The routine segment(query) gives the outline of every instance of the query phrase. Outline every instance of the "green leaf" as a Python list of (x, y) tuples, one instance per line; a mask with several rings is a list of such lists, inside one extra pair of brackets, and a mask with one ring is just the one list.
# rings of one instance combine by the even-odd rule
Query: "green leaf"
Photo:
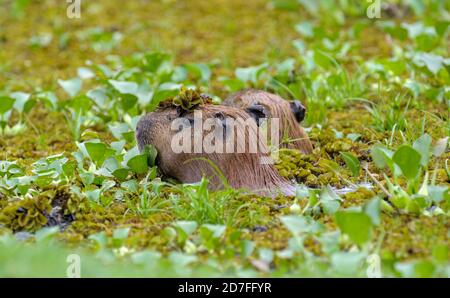
[(109, 80), (108, 82), (118, 91), (122, 94), (136, 94), (138, 90), (138, 84), (134, 82), (119, 81), (113, 80)]
[(10, 97), (15, 99), (14, 108), (21, 113), (28, 112), (33, 107), (36, 102), (35, 100), (31, 100), (30, 98), (31, 98), (30, 94), (21, 92), (15, 92), (10, 95)]
[(353, 175), (353, 176), (357, 177), (359, 175), (360, 169), (360, 163), (357, 157), (356, 158), (353, 154), (345, 152), (340, 152), (340, 154), (347, 166), (351, 171)]
[(414, 179), (418, 174), (420, 169), (421, 157), (420, 153), (415, 150), (415, 149), (408, 145), (401, 145), (396, 151), (393, 156), (393, 160), (400, 168), (404, 176), (408, 179)]
[(98, 164), (100, 163), (106, 152), (107, 147), (105, 144), (101, 143), (95, 143), (89, 142), (84, 144), (89, 156), (92, 160)]
[(226, 229), (226, 226), (224, 225), (205, 224), (204, 224), (203, 223), (202, 227), (207, 229), (211, 232), (213, 237), (216, 238), (217, 238), (221, 237), (224, 233)]
[(297, 32), (298, 32), (304, 36), (307, 37), (313, 37), (314, 34), (312, 22), (305, 21), (297, 24), (296, 24), (295, 28)]
[(430, 135), (426, 134), (424, 134), (414, 142), (413, 147), (414, 149), (420, 153), (421, 157), (421, 165), (425, 167), (426, 166), (428, 165), (429, 160), (430, 150), (432, 139)]
[(197, 222), (193, 221), (177, 221), (174, 223), (174, 227), (179, 228), (185, 232), (188, 235), (192, 234), (197, 228), (198, 226)]
[(130, 230), (130, 228), (118, 228), (120, 229), (115, 229), (113, 232), (113, 239), (116, 239), (123, 240), (127, 238)]
[(437, 157), (441, 156), (445, 151), (446, 150), (449, 139), (449, 137), (445, 137), (447, 138), (442, 138), (437, 141), (433, 148), (433, 155)]
[(341, 251), (343, 252), (338, 252), (334, 253), (331, 257), (331, 263), (335, 270), (341, 274), (354, 276), (358, 271), (364, 261), (366, 257), (366, 253), (362, 252), (347, 252)]
[(377, 226), (381, 224), (380, 211), (381, 213), (381, 199), (377, 197), (375, 197), (365, 204), (363, 207), (364, 212), (369, 216), (372, 222), (372, 224)]
[(444, 264), (449, 261), (449, 247), (444, 244), (436, 244), (433, 248), (432, 254), (434, 259), (438, 262)]
[(419, 53), (414, 57), (414, 61), (416, 65), (421, 66), (426, 66), (429, 71), (436, 75), (440, 70), (443, 66), (444, 62), (444, 58), (441, 56), (436, 55), (427, 53)]
[(151, 167), (155, 166), (156, 158), (158, 153), (156, 148), (154, 146), (150, 145), (146, 145), (145, 148), (144, 152), (148, 155), (147, 156), (148, 165)]
[(0, 98), (0, 114), (3, 114), (12, 109), (14, 105), (15, 101), (15, 99), (9, 97), (3, 96), (1, 97)]
[(131, 158), (127, 163), (127, 166), (136, 173), (139, 174), (143, 174), (147, 172), (148, 168), (147, 154), (141, 154)]
[(381, 169), (387, 167), (390, 162), (392, 158), (393, 154), (394, 153), (390, 150), (386, 148), (379, 145), (375, 145), (371, 150), (371, 156), (376, 166)]
[(324, 188), (320, 195), (320, 203), (321, 203), (326, 214), (333, 214), (339, 209), (340, 205), (340, 201), (342, 201), (342, 199), (334, 192), (330, 186), (326, 186), (328, 187)]
[(58, 83), (70, 97), (75, 97), (81, 89), (82, 85), (82, 80), (79, 78), (72, 78), (74, 79), (67, 80), (63, 80), (59, 79), (58, 82)]
[(289, 215), (287, 216), (281, 216), (280, 219), (281, 221), (292, 234), (296, 236), (303, 233), (316, 233), (323, 230), (323, 226), (309, 217), (300, 216), (296, 215)]
[(372, 222), (370, 217), (365, 213), (357, 210), (349, 209), (336, 212), (335, 217), (336, 222), (342, 232), (348, 235), (351, 240), (357, 244), (361, 245), (365, 243), (370, 240), (372, 231)]

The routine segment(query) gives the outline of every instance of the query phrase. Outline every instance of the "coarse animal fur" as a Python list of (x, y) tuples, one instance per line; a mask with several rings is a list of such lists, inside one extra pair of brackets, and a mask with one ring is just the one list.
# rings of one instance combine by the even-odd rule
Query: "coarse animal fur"
[[(229, 186), (239, 189), (244, 188), (264, 196), (274, 196), (280, 193), (287, 195), (294, 195), (294, 190), (287, 180), (280, 176), (274, 167), (269, 153), (263, 153), (268, 151), (264, 138), (259, 137), (256, 142), (258, 146), (258, 152), (251, 151), (248, 136), (257, 134), (258, 127), (246, 112), (237, 108), (226, 106), (209, 104), (197, 107), (195, 111), (202, 113), (202, 120), (210, 119), (217, 124), (218, 130), (202, 131), (201, 135), (205, 138), (212, 133), (216, 133), (222, 129), (223, 133), (223, 152), (204, 152), (195, 153), (194, 149), (196, 122), (194, 118), (194, 111), (182, 111), (172, 106), (163, 107), (142, 117), (137, 125), (136, 136), (140, 151), (147, 145), (153, 145), (158, 151), (157, 163), (161, 171), (166, 175), (174, 178), (183, 183), (194, 183), (200, 181), (203, 175), (209, 178), (211, 190), (223, 188), (223, 182), (211, 163), (218, 168), (225, 178)], [(189, 128), (194, 128), (187, 132), (191, 140), (191, 149), (187, 152), (175, 153), (172, 144), (174, 136)], [(234, 148), (234, 152), (227, 153), (226, 147), (230, 142), (245, 137), (244, 147), (238, 143), (228, 148)], [(182, 118), (186, 126), (174, 130), (172, 126), (173, 121)], [(228, 119), (233, 119), (237, 124), (230, 130), (228, 124)], [(264, 164), (262, 160), (269, 161), (269, 164)]]
[[(246, 89), (237, 92), (226, 98), (222, 104), (225, 105), (240, 108), (248, 112), (257, 121), (261, 118), (278, 118), (280, 126), (280, 137), (279, 135), (280, 144), (274, 144), (284, 148), (299, 149), (302, 153), (309, 154), (313, 151), (313, 147), (305, 130), (301, 127), (300, 123), (305, 117), (306, 110), (302, 104), (296, 100), (290, 102), (277, 95), (262, 90), (252, 89)], [(287, 141), (283, 141), (287, 138)]]

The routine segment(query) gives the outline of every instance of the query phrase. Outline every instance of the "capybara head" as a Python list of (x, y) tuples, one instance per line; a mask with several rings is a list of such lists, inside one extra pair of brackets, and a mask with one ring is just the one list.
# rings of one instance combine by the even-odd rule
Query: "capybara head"
[(142, 117), (137, 125), (136, 134), (138, 145), (141, 151), (146, 145), (152, 145), (158, 150), (157, 164), (163, 173), (178, 180), (183, 183), (194, 183), (200, 181), (203, 175), (210, 180), (210, 189), (217, 189), (223, 186), (222, 173), (228, 185), (234, 188), (245, 188), (261, 195), (274, 196), (277, 191), (289, 195), (293, 195), (292, 186), (283, 178), (276, 171), (264, 138), (258, 135), (258, 128), (255, 121), (243, 110), (233, 107), (207, 104), (198, 107), (193, 111), (187, 111), (171, 106), (163, 107)]
[(243, 109), (258, 122), (259, 119), (264, 118), (272, 119), (279, 118), (280, 135), (281, 147), (297, 149), (306, 154), (312, 153), (313, 148), (308, 136), (299, 123), (304, 120), (306, 113), (306, 109), (298, 100), (288, 101), (277, 95), (260, 90), (252, 89), (246, 89), (235, 93), (226, 98), (222, 105), (237, 107)]

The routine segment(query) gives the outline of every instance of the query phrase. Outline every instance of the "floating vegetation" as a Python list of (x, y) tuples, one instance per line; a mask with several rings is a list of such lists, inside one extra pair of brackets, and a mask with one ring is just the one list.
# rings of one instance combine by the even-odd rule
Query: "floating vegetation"
[[(279, 276), (300, 276), (365, 277), (369, 260), (380, 260), (378, 277), (449, 277), (450, 158), (448, 19), (449, 2), (434, 0), (384, 4), (383, 21), (367, 22), (365, 1), (316, 2), (258, 0), (198, 1), (191, 5), (151, 1), (144, 6), (128, 0), (119, 8), (111, 1), (99, 0), (86, 12), (89, 16), (76, 25), (52, 7), (52, 1), (11, 1), (0, 14), (4, 24), (0, 33), (0, 226), (0, 276), (66, 276), (66, 256), (76, 250), (83, 258), (83, 276)], [(309, 156), (292, 149), (281, 149), (274, 167), (295, 186), (295, 197), (268, 198), (230, 188), (208, 191), (208, 176), (195, 184), (183, 184), (158, 174), (156, 150), (138, 151), (134, 132), (141, 116), (165, 105), (176, 106), (183, 114), (206, 104), (217, 104), (230, 93), (246, 88), (263, 89), (289, 99), (298, 99), (308, 108), (303, 124), (315, 148)], [(37, 17), (54, 22), (35, 22)]]

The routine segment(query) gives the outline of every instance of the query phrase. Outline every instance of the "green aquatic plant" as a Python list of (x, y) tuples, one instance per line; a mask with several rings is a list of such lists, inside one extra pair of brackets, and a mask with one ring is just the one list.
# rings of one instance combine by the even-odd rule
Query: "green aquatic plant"
[(185, 87), (182, 87), (179, 94), (172, 99), (171, 100), (172, 104), (176, 107), (178, 107), (185, 111), (191, 111), (197, 108), (198, 106), (207, 104), (212, 102), (212, 98), (205, 94), (203, 94), (198, 90), (189, 89)]
[(47, 216), (51, 210), (51, 200), (43, 194), (34, 198), (24, 199), (11, 203), (2, 209), (0, 213), (0, 222), (4, 224), (13, 231), (35, 231), (46, 225), (47, 221)]
[[(387, 175), (383, 174), (388, 189), (382, 188), (388, 196), (390, 201), (398, 208), (413, 213), (423, 213), (430, 214), (431, 205), (435, 207), (431, 213), (438, 215), (446, 212), (439, 207), (440, 202), (447, 202), (450, 198), (449, 187), (445, 185), (435, 185), (435, 179), (429, 180), (430, 172), (428, 168), (431, 156), (438, 157), (446, 150), (448, 139), (435, 145), (434, 150), (431, 145), (432, 141), (428, 134), (424, 134), (414, 142), (412, 146), (408, 144), (403, 144), (394, 151), (378, 144), (372, 148), (371, 154), (376, 166), (380, 168), (389, 168), (393, 177), (392, 181)], [(402, 186), (402, 181), (406, 181), (406, 187)]]

